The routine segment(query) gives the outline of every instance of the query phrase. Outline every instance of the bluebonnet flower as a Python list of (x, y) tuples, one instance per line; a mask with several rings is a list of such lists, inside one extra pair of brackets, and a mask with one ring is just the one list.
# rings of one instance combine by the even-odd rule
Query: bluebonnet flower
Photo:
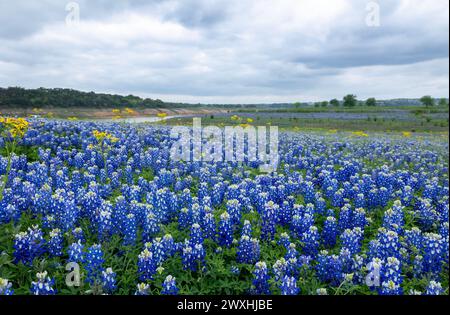
[(345, 230), (352, 227), (352, 215), (350, 207), (346, 205), (347, 206), (342, 207), (339, 213), (338, 225), (339, 231), (343, 232)]
[(178, 222), (180, 228), (182, 229), (187, 228), (190, 222), (192, 222), (191, 216), (188, 208), (184, 207), (179, 211)]
[(383, 220), (383, 225), (386, 229), (394, 231), (398, 233), (402, 233), (403, 229), (404, 222), (403, 211), (403, 207), (400, 202), (401, 201), (396, 200), (392, 208), (387, 210), (384, 215)]
[(413, 198), (413, 191), (411, 187), (412, 186), (407, 185), (402, 188), (400, 199), (401, 197), (401, 201), (404, 206), (410, 206), (411, 202)]
[(405, 233), (405, 240), (409, 250), (414, 251), (419, 251), (421, 248), (423, 239), (422, 232), (419, 228), (415, 227), (414, 227), (410, 230), (406, 230)]
[(381, 276), (383, 265), (383, 261), (379, 258), (372, 258), (372, 260), (368, 263), (367, 268), (368, 276), (367, 274), (366, 282), (372, 291), (373, 290), (380, 286), (382, 281)]
[(142, 281), (152, 280), (153, 279), (153, 275), (156, 273), (157, 265), (154, 259), (153, 258), (153, 254), (147, 249), (149, 248), (146, 248), (139, 254), (138, 259), (138, 268), (139, 280)]
[(42, 227), (45, 229), (53, 229), (55, 228), (57, 223), (54, 215), (45, 215), (42, 221)]
[(137, 236), (137, 232), (136, 219), (134, 214), (132, 213), (131, 213), (126, 216), (124, 226), (124, 233), (123, 244), (126, 246), (135, 244)]
[(126, 215), (129, 211), (129, 204), (126, 200), (124, 196), (118, 196), (115, 201), (115, 205), (114, 205), (111, 217), (112, 224), (114, 233), (122, 233)]
[(281, 281), (287, 272), (288, 264), (285, 259), (285, 258), (282, 257), (281, 259), (277, 260), (273, 266), (274, 276), (275, 281)]
[(187, 245), (183, 248), (182, 253), (182, 258), (183, 270), (189, 270), (196, 271), (197, 269), (195, 255), (191, 246)]
[(92, 285), (98, 281), (99, 281), (103, 270), (103, 265), (104, 261), (103, 254), (101, 247), (101, 245), (95, 244), (90, 247), (85, 255), (84, 260), (85, 268), (87, 272), (86, 278), (86, 282)]
[(320, 288), (316, 290), (316, 294), (319, 295), (328, 295), (327, 289), (325, 288)]
[(214, 240), (216, 237), (216, 224), (215, 219), (212, 213), (207, 213), (205, 214), (204, 223), (204, 237), (207, 238)]
[(385, 295), (398, 295), (402, 294), (402, 289), (401, 287), (402, 279), (400, 261), (394, 257), (388, 257), (386, 262), (383, 266), (381, 270), (381, 282), (382, 280), (380, 294)]
[(438, 234), (430, 233), (425, 233), (424, 236), (423, 248), (424, 254), (423, 256), (424, 272), (431, 272), (435, 277), (441, 270), (443, 262), (444, 240), (442, 236)]
[(323, 242), (326, 247), (334, 247), (336, 243), (337, 233), (338, 232), (337, 223), (336, 219), (334, 217), (328, 216), (325, 221), (324, 226), (322, 233), (322, 238)]
[(332, 199), (332, 206), (335, 207), (342, 207), (344, 204), (344, 200), (343, 193), (342, 189), (338, 189), (340, 190), (336, 191)]
[(308, 231), (302, 234), (302, 238), (301, 240), (303, 244), (303, 248), (302, 249), (304, 254), (307, 255), (314, 256), (317, 254), (319, 245), (319, 238), (320, 238), (317, 227), (313, 226), (311, 226)]
[(170, 275), (168, 275), (164, 281), (162, 285), (162, 289), (161, 294), (166, 295), (177, 295), (179, 291), (179, 290), (176, 285), (176, 279)]
[(280, 210), (278, 214), (277, 221), (284, 225), (288, 224), (292, 219), (292, 208), (288, 201), (284, 201), (280, 208)]
[(378, 204), (382, 207), (386, 207), (386, 206), (388, 202), (390, 197), (390, 194), (389, 190), (385, 187), (381, 187), (378, 191), (378, 196), (379, 200)]
[(325, 212), (326, 208), (326, 202), (324, 198), (320, 197), (319, 196), (316, 200), (315, 207), (318, 214), (323, 214)]
[(342, 247), (347, 249), (349, 250), (351, 255), (357, 254), (361, 250), (363, 234), (361, 228), (357, 227), (351, 230), (347, 228), (341, 236), (341, 239)]
[(233, 238), (233, 233), (230, 216), (227, 212), (223, 212), (220, 217), (219, 228), (219, 244), (222, 246), (228, 247), (232, 244)]
[(296, 279), (293, 277), (284, 276), (282, 282), (282, 283), (280, 287), (282, 296), (283, 295), (297, 295), (300, 291), (300, 290), (297, 286)]
[(202, 244), (203, 242), (203, 237), (201, 227), (198, 223), (194, 223), (191, 227), (190, 236), (190, 243), (193, 247), (196, 244)]
[[(153, 255), (152, 259), (157, 266), (161, 266), (161, 265), (167, 257), (166, 252), (167, 251), (171, 249), (166, 247), (163, 241), (160, 237), (156, 237), (151, 243), (150, 247), (150, 251), (151, 251)], [(146, 242), (145, 246), (148, 247), (148, 245)]]
[(135, 295), (144, 295), (142, 296), (150, 295), (149, 289), (150, 291), (150, 286), (148, 284), (144, 283), (141, 283), (137, 285), (137, 292), (136, 290)]
[(102, 283), (103, 291), (108, 294), (112, 294), (117, 288), (116, 281), (116, 273), (113, 272), (112, 268), (106, 268), (106, 270), (102, 271)]
[(306, 182), (303, 188), (303, 192), (304, 198), (305, 203), (313, 203), (315, 198), (315, 194), (314, 187), (312, 182)]
[(242, 236), (246, 235), (250, 237), (252, 236), (252, 227), (250, 221), (246, 220), (245, 219), (241, 234)]
[(240, 223), (241, 215), (241, 207), (242, 207), (240, 203), (237, 199), (230, 199), (232, 200), (228, 200), (226, 206), (228, 215), (229, 213), (231, 220), (231, 221), (233, 225), (238, 224)]
[(277, 243), (283, 246), (287, 249), (291, 243), (290, 238), (288, 233), (284, 232), (282, 234), (281, 232), (280, 238)]
[(257, 295), (266, 294), (270, 294), (269, 282), (268, 281), (269, 279), (268, 270), (265, 262), (257, 262), (255, 265), (255, 269), (253, 273), (254, 277), (252, 284), (253, 284), (253, 288), (252, 292)]
[(415, 255), (413, 261), (413, 273), (416, 278), (418, 278), (422, 277), (424, 269), (423, 258), (423, 256), (419, 255)]
[(417, 198), (419, 199), (415, 202), (415, 208), (418, 218), (418, 220), (420, 225), (424, 231), (428, 231), (432, 228), (433, 224), (437, 219), (438, 215), (436, 211), (433, 207), (431, 201), (428, 199)]
[(12, 295), (14, 294), (14, 290), (12, 288), (12, 283), (10, 282), (6, 279), (0, 278), (0, 295)]
[(353, 227), (358, 227), (364, 230), (368, 223), (367, 221), (366, 214), (365, 210), (362, 208), (356, 208), (354, 212), (353, 213)]
[(240, 274), (240, 270), (239, 267), (235, 266), (231, 266), (230, 269), (231, 273), (235, 275), (239, 275)]
[(62, 234), (60, 230), (61, 229), (53, 229), (50, 233), (50, 239), (48, 243), (48, 248), (50, 255), (57, 256), (62, 256), (63, 240)]
[(112, 228), (112, 224), (111, 215), (112, 215), (111, 210), (109, 207), (105, 206), (100, 211), (100, 213), (98, 221), (98, 236), (100, 241), (106, 240), (109, 236), (111, 232)]
[(259, 259), (260, 254), (260, 250), (259, 241), (256, 239), (252, 239), (247, 235), (243, 235), (240, 240), (239, 243), (237, 251), (237, 261), (240, 263), (245, 263), (252, 264), (256, 263)]
[(401, 247), (398, 234), (394, 231), (390, 231), (384, 228), (380, 228), (378, 234), (377, 241), (378, 239), (379, 245), (377, 251), (376, 257), (381, 257), (379, 258), (385, 259), (388, 257), (395, 257), (400, 258), (400, 252), (401, 254), (400, 247)]
[(364, 208), (366, 207), (366, 203), (364, 194), (360, 193), (358, 194), (357, 194), (354, 202), (355, 208)]
[(290, 276), (295, 276), (295, 278), (298, 274), (299, 261), (298, 260), (298, 253), (296, 249), (296, 244), (292, 243), (288, 246), (288, 250), (284, 258), (285, 258), (287, 263), (286, 270), (286, 274)]
[(364, 261), (365, 261), (363, 257), (359, 255), (355, 255), (352, 259), (351, 266), (349, 272), (353, 272), (353, 282), (356, 284), (362, 284), (364, 281), (363, 269), (364, 265)]
[(146, 215), (145, 219), (145, 223), (143, 226), (143, 230), (142, 237), (144, 242), (148, 242), (160, 231), (160, 227), (158, 223), (157, 218), (152, 211)]
[(27, 265), (31, 265), (34, 259), (42, 255), (45, 251), (45, 242), (42, 231), (36, 226), (31, 227), (33, 228), (29, 228), (27, 232), (22, 232), (15, 235), (14, 246), (15, 251), (14, 252), (15, 262), (21, 261)]
[(81, 243), (85, 242), (85, 239), (83, 231), (80, 227), (77, 227), (72, 230), (72, 234), (76, 242), (80, 241)]
[(69, 245), (68, 250), (67, 250), (69, 258), (69, 262), (75, 262), (79, 263), (84, 261), (84, 257), (83, 252), (84, 246), (79, 239), (78, 241)]
[(441, 283), (431, 280), (427, 286), (426, 289), (425, 295), (442, 295), (444, 292)]
[(165, 234), (163, 238), (162, 239), (162, 244), (164, 248), (164, 254), (165, 258), (169, 257), (171, 255), (175, 254), (176, 250), (177, 250), (175, 242), (171, 234)]
[(261, 215), (262, 224), (261, 229), (261, 237), (266, 240), (273, 240), (275, 232), (275, 222), (276, 214), (279, 210), (279, 206), (271, 201), (267, 202), (269, 203), (266, 203), (263, 211)]
[(26, 232), (21, 232), (17, 234), (16, 234), (14, 238), (14, 260), (16, 263), (21, 261), (24, 263), (31, 263), (30, 260), (29, 248), (30, 246), (28, 233)]
[(197, 271), (199, 266), (203, 267), (205, 263), (205, 259), (206, 253), (202, 244), (196, 244), (193, 246), (191, 246), (187, 243), (185, 247), (183, 248), (182, 257), (183, 269), (186, 270)]
[(54, 279), (47, 276), (47, 271), (43, 271), (45, 272), (35, 274), (37, 277), (37, 281), (33, 281), (32, 284), (30, 292), (34, 295), (56, 295), (56, 290), (52, 287), (55, 283)]

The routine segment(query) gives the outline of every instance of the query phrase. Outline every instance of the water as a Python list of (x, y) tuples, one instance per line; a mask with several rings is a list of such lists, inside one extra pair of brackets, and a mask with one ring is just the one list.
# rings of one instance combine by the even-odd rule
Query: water
[(164, 117), (150, 116), (140, 116), (138, 117), (132, 117), (113, 119), (99, 119), (99, 121), (117, 122), (138, 123), (153, 123), (171, 119), (174, 118), (181, 117), (183, 116), (168, 116)]

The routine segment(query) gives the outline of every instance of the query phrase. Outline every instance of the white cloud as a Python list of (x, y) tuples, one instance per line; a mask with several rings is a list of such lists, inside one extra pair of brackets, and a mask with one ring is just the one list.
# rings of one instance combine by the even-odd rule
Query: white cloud
[[(425, 94), (448, 97), (448, 1), (388, 0), (380, 1), (381, 27), (369, 28), (365, 25), (366, 1), (350, 0), (212, 1), (124, 1), (108, 7), (104, 1), (80, 1), (81, 25), (69, 27), (65, 23), (65, 2), (47, 0), (40, 8), (23, 0), (18, 0), (0, 12), (0, 21), (7, 33), (0, 31), (0, 86), (51, 87), (69, 87), (79, 89), (158, 97), (164, 100), (214, 103), (279, 102), (327, 99), (352, 92), (361, 97), (416, 97)], [(14, 6), (24, 14), (11, 15)]]

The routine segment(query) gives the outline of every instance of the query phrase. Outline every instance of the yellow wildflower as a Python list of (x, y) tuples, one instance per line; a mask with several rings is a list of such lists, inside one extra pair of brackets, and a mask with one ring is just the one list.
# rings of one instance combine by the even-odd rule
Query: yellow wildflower
[(403, 134), (402, 135), (405, 137), (411, 137), (412, 133), (411, 135), (411, 132), (405, 131), (401, 133)]
[(354, 131), (356, 132), (352, 132), (352, 135), (360, 137), (368, 137), (368, 134), (362, 131)]

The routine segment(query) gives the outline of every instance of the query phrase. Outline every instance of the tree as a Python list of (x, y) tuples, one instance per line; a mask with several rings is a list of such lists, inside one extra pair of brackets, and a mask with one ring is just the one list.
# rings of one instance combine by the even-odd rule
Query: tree
[(301, 103), (300, 102), (296, 102), (293, 104), (295, 108), (300, 108), (301, 107)]
[(345, 96), (344, 95), (343, 102), (343, 106), (348, 107), (354, 107), (357, 103), (357, 99), (355, 95), (350, 94)]
[(434, 106), (435, 102), (433, 98), (432, 97), (427, 95), (428, 96), (423, 96), (420, 100), (424, 106), (429, 107)]
[(333, 106), (338, 107), (340, 104), (340, 102), (336, 99), (332, 99), (329, 103)]
[(376, 106), (376, 99), (374, 98), (368, 98), (366, 101), (366, 106)]
[(445, 98), (441, 98), (439, 101), (439, 106), (448, 106), (449, 104), (448, 100)]
[(322, 108), (323, 107), (327, 107), (328, 105), (328, 101), (324, 101), (322, 102), (321, 103)]

